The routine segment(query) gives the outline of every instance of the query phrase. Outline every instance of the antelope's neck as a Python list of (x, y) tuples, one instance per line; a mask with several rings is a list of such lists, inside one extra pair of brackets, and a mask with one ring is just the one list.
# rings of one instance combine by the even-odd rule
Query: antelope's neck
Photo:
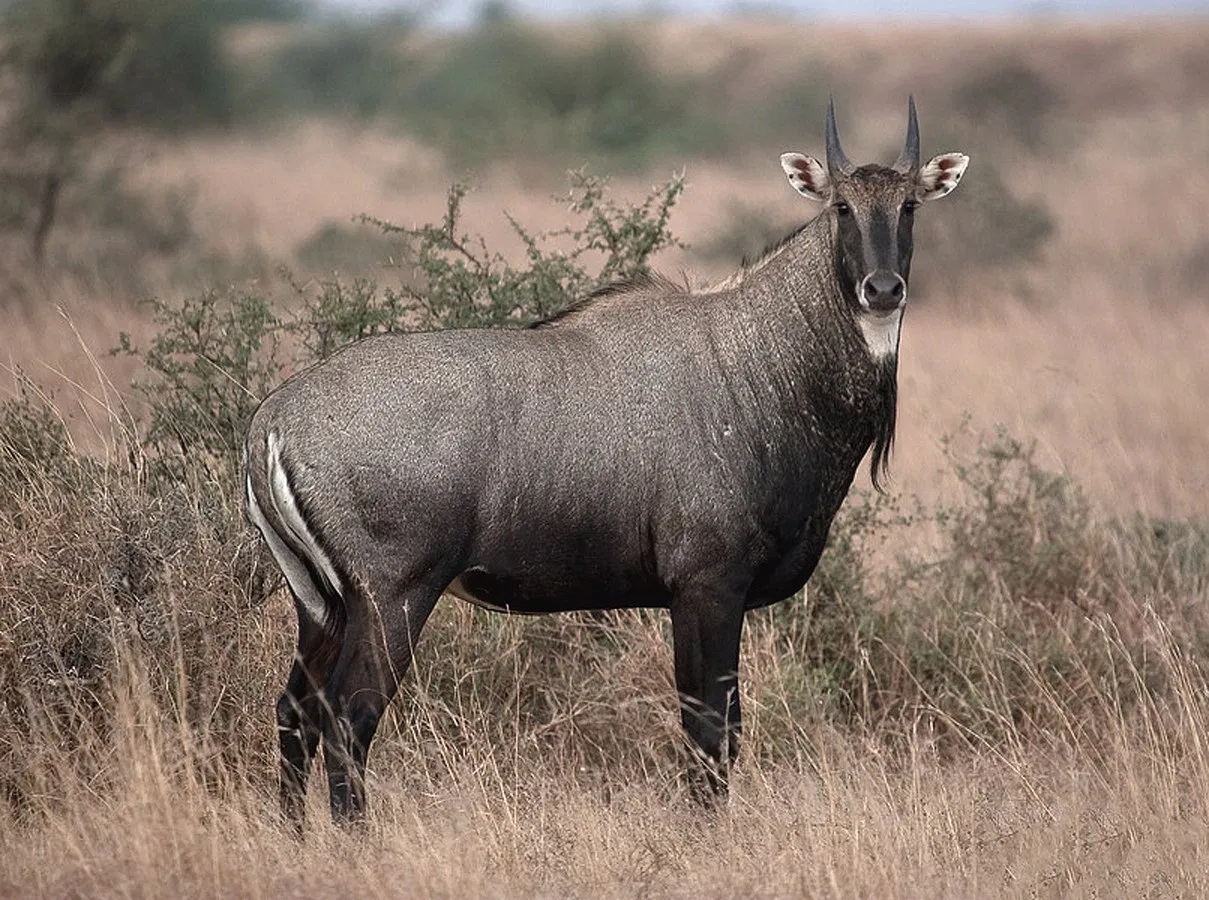
[(765, 392), (773, 393), (782, 422), (796, 418), (812, 433), (861, 456), (874, 441), (891, 440), (895, 417), (898, 319), (877, 323), (863, 322), (843, 293), (835, 273), (833, 240), (826, 217), (819, 217), (748, 274), (738, 289), (745, 294), (734, 305), (753, 317), (745, 329), (757, 333), (761, 352), (751, 360), (764, 371), (750, 371)]

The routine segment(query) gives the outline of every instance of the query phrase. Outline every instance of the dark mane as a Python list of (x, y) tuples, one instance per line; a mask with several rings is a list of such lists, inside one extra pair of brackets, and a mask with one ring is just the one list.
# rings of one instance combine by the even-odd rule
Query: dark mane
[(683, 290), (682, 286), (677, 285), (669, 279), (656, 273), (645, 273), (631, 278), (618, 280), (595, 290), (573, 301), (564, 308), (530, 324), (529, 328), (534, 329), (547, 327), (564, 321), (579, 314), (596, 305), (607, 298), (631, 294), (646, 290)]
[(870, 461), (870, 474), (874, 488), (880, 493), (884, 493), (883, 482), (889, 472), (889, 465), (895, 437), (897, 410), (897, 381), (896, 377), (897, 359), (895, 355), (887, 360), (882, 361), (878, 387), (877, 407), (874, 417), (874, 430)]

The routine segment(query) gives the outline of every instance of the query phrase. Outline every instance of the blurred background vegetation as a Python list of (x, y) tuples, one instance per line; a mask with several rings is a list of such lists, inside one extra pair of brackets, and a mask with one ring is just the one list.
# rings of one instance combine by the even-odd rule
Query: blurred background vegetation
[[(297, 0), (9, 0), (0, 10), (5, 39), (0, 67), (5, 99), (0, 111), (0, 232), (12, 248), (6, 258), (30, 257), (39, 268), (53, 250), (59, 265), (120, 283), (155, 256), (183, 276), (239, 277), (266, 272), (254, 248), (224, 253), (205, 247), (192, 228), (192, 201), (186, 190), (135, 188), (123, 144), (150, 134), (262, 133), (284, 123), (315, 116), (389, 129), (426, 143), (455, 168), (477, 170), (500, 160), (519, 159), (554, 170), (590, 163), (599, 171), (636, 172), (685, 160), (730, 159), (755, 147), (796, 145), (806, 124), (819, 121), (827, 94), (845, 78), (810, 57), (766, 71), (751, 53), (739, 50), (712, 67), (670, 67), (655, 60), (640, 30), (607, 23), (567, 35), (512, 17), (505, 4), (485, 4), (476, 25), (460, 32), (431, 33), (418, 14), (340, 17)], [(947, 87), (948, 99), (929, 108), (930, 134), (958, 134), (979, 160), (979, 174), (950, 215), (928, 219), (926, 242), (943, 250), (959, 242), (979, 266), (1008, 267), (1033, 260), (1056, 226), (1040, 197), (1020, 197), (1000, 171), (1002, 161), (1078, 138), (1060, 125), (1064, 99), (1045, 75), (1007, 54), (972, 70)], [(732, 264), (750, 256), (797, 223), (770, 218), (740, 202), (699, 249), (704, 258)], [(363, 268), (381, 246), (372, 233), (334, 222), (322, 226), (295, 259), (309, 270), (336, 246), (347, 254), (343, 268)], [(947, 272), (953, 259), (942, 256), (928, 271)]]
[[(795, 148), (818, 153), (827, 94), (862, 96), (882, 77), (927, 93), (925, 153), (961, 148), (975, 159), (960, 191), (919, 222), (913, 292), (993, 339), (1009, 316), (1025, 336), (996, 362), (987, 351), (911, 370), (911, 391), (937, 403), (973, 380), (980, 413), (1007, 418), (991, 389), (1044, 368), (1050, 382), (1075, 351), (1072, 332), (1107, 360), (1088, 392), (1113, 396), (1137, 347), (1161, 349), (1138, 364), (1163, 375), (1135, 418), (1091, 413), (1099, 432), (1066, 437), (1065, 454), (1093, 472), (1113, 444), (1190, 431), (1184, 462), (1146, 442), (1145, 454), (1203, 473), (1201, 396), (1169, 374), (1179, 334), (1204, 334), (1194, 306), (1209, 269), (1209, 237), (1151, 202), (1103, 212), (1062, 190), (1083, 177), (1084, 201), (1127, 193), (1117, 178), (1152, 171), (1115, 155), (1128, 142), (1160, 155), (1185, 117), (1201, 127), (1209, 64), (1184, 46), (1178, 84), (1153, 93), (1133, 74), (1129, 31), (1043, 47), (1024, 29), (950, 68), (901, 50), (899, 33), (834, 53), (791, 34), (771, 50), (724, 35), (707, 45), (635, 24), (534, 25), (491, 3), (468, 30), (434, 32), (418, 14), (346, 19), (293, 0), (8, 0), (0, 6), (0, 309), (36, 349), (41, 306), (104, 307), (62, 373), (68, 401), (20, 371), (22, 337), (9, 337), (11, 386), (0, 412), (0, 724), (0, 794), (19, 815), (48, 795), (47, 747), (84, 747), (69, 763), (89, 786), (103, 780), (132, 666), (147, 678), (150, 708), (201, 749), (207, 786), (224, 784), (222, 771), (250, 771), (257, 787), (272, 776), (269, 701), (287, 667), (292, 624), (281, 582), (239, 516), (238, 452), (248, 414), (280, 378), (371, 332), (422, 327), (521, 325), (607, 281), (645, 271), (660, 250), (718, 273), (754, 257), (815, 210), (771, 203), (755, 184), (785, 189), (774, 155)], [(801, 766), (820, 725), (895, 750), (925, 734), (942, 755), (991, 746), (1096, 746), (1125, 720), (1163, 716), (1178, 702), (1206, 696), (1199, 664), (1209, 647), (1209, 538), (1202, 501), (1174, 475), (1168, 490), (1199, 518), (1100, 507), (1037, 443), (1000, 430), (972, 434), (961, 419), (952, 428), (976, 444), (943, 443), (946, 493), (901, 503), (860, 495), (844, 510), (809, 595), (750, 617), (751, 729), (756, 758)], [(421, 740), (379, 743), (399, 780), (426, 778), (425, 741), (471, 756), (484, 735), (542, 752), (510, 762), (561, 759), (572, 776), (676, 770), (650, 731), (676, 732), (659, 620), (644, 614), (609, 621), (469, 619), (460, 608), (439, 611), (426, 634), (422, 665), (400, 729), (425, 727)], [(334, 123), (338, 155), (370, 131), (419, 151), (389, 165), (405, 211), (422, 190), (438, 200), (400, 226), (361, 217), (312, 221), (299, 210), (307, 192), (344, 193), (346, 184), (286, 184), (291, 154), (312, 121)], [(205, 158), (226, 140), (271, 145), (274, 200), (306, 225), (283, 253), (265, 249), (250, 226), (208, 220), (193, 186), (145, 177), (147, 145)], [(490, 241), (466, 223), (464, 173), (510, 181), (521, 211)], [(902, 138), (904, 89), (890, 112), (871, 101), (867, 128), (841, 112), (841, 131), (892, 160)], [(696, 212), (694, 246), (684, 248), (676, 218), (695, 197), (678, 171), (689, 162), (731, 186)], [(1070, 414), (1059, 388), (1016, 417), (1017, 428), (1038, 434)], [(566, 181), (571, 183), (536, 226), (523, 199)], [(1104, 246), (1118, 231), (1150, 243), (1135, 258)], [(1122, 321), (1104, 316), (1108, 290), (1142, 310)], [(1104, 151), (1096, 143), (1124, 109), (1134, 126)], [(1082, 79), (1062, 78), (1067, 51), (1088, 53)], [(626, 197), (612, 194), (600, 172), (629, 180)], [(942, 443), (936, 415), (915, 445)], [(231, 181), (265, 176), (241, 158)], [(1050, 339), (1044, 364), (1021, 350)]]

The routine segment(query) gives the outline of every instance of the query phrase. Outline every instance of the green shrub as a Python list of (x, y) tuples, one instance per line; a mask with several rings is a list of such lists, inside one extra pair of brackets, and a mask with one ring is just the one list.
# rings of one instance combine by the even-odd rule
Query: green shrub
[(311, 288), (295, 285), (295, 290), (301, 301), (301, 308), (297, 316), (286, 323), (285, 328), (299, 344), (302, 351), (301, 364), (325, 358), (344, 345), (371, 335), (405, 329), (418, 319), (408, 299), (400, 291), (382, 288), (377, 282), (365, 277), (351, 280), (327, 279), (317, 282)]
[[(401, 290), (407, 310), (418, 317), (415, 324), (425, 328), (474, 327), (511, 323), (523, 325), (561, 310), (569, 303), (615, 281), (634, 279), (648, 272), (652, 254), (677, 243), (669, 229), (670, 213), (683, 190), (683, 176), (676, 176), (636, 205), (620, 206), (607, 197), (605, 180), (578, 173), (571, 173), (570, 210), (581, 218), (583, 224), (536, 235), (511, 218), (510, 223), (526, 248), (526, 267), (514, 269), (500, 253), (490, 251), (483, 242), (460, 231), (461, 204), (467, 188), (456, 184), (449, 193), (446, 215), (442, 223), (406, 230), (382, 222), (385, 232), (404, 238), (403, 266), (408, 277)], [(570, 250), (546, 250), (546, 243), (565, 238), (573, 242)], [(583, 262), (592, 256), (602, 260), (593, 274)]]
[(223, 22), (219, 12), (220, 0), (173, 0), (166, 4), (155, 5), (145, 18), (137, 23), (130, 40), (129, 50), (123, 64), (101, 94), (104, 113), (108, 119), (169, 130), (175, 130), (229, 123), (235, 112), (235, 74), (222, 49)]
[(151, 377), (136, 384), (151, 409), (145, 441), (154, 458), (178, 478), (187, 468), (213, 461), (219, 465), (216, 475), (231, 475), (237, 466), (246, 424), (258, 402), (278, 380), (282, 369), (276, 354), (280, 322), (266, 298), (246, 292), (224, 294), (214, 291), (187, 299), (179, 308), (158, 300), (150, 301), (160, 330), (146, 351), (135, 348), (126, 334), (121, 334), (118, 352), (139, 356)]
[(584, 46), (563, 46), (519, 25), (506, 21), (481, 27), (441, 48), (440, 57), (422, 66), (398, 110), (408, 124), (462, 163), (519, 152), (550, 158), (585, 155), (606, 158), (614, 165), (636, 165), (662, 152), (706, 143), (714, 127), (695, 101), (693, 86), (658, 71), (635, 42), (619, 32), (605, 32)]
[(253, 116), (297, 111), (326, 113), (349, 118), (370, 118), (391, 110), (406, 87), (412, 64), (400, 47), (410, 28), (407, 22), (337, 22), (313, 26), (275, 52), (259, 69), (252, 93), (261, 95), (249, 113)]
[(28, 128), (44, 131), (63, 126), (55, 117), (90, 115), (113, 121), (126, 121), (169, 129), (227, 121), (233, 110), (233, 74), (222, 52), (221, 37), (226, 18), (221, 12), (230, 4), (217, 0), (172, 0), (166, 4), (149, 0), (14, 0), (2, 13), (8, 30), (7, 61), (21, 86), (20, 117)]
[(954, 461), (954, 470), (966, 493), (963, 504), (937, 512), (951, 546), (945, 565), (956, 582), (953, 591), (978, 594), (998, 589), (1017, 600), (1050, 606), (1079, 597), (1093, 585), (1097, 563), (1106, 558), (1103, 532), (1094, 527), (1090, 503), (1069, 476), (1047, 471), (1036, 463), (1036, 444), (1025, 444), (1000, 430), (993, 439), (979, 447), (972, 462)]
[[(607, 197), (605, 181), (575, 173), (569, 200), (582, 224), (535, 235), (513, 220), (512, 226), (527, 248), (526, 265), (517, 268), (461, 229), (461, 204), (468, 188), (457, 184), (450, 189), (445, 218), (438, 224), (409, 229), (378, 222), (386, 238), (399, 248), (400, 285), (386, 288), (369, 279), (319, 281), (316, 289), (294, 286), (302, 307), (291, 315), (266, 296), (245, 291), (211, 292), (188, 299), (179, 307), (157, 300), (151, 302), (160, 330), (147, 349), (136, 348), (124, 334), (118, 351), (140, 356), (149, 376), (138, 384), (151, 412), (146, 441), (155, 458), (171, 468), (186, 460), (209, 459), (217, 473), (233, 473), (240, 457), (244, 429), (255, 406), (276, 382), (289, 361), (302, 366), (328, 355), (345, 343), (383, 331), (478, 326), (522, 325), (557, 311), (575, 299), (617, 279), (634, 278), (648, 271), (650, 256), (676, 241), (669, 231), (669, 216), (684, 187), (677, 176), (636, 205), (619, 205)], [(287, 361), (279, 351), (283, 339), (300, 354)], [(551, 242), (570, 239), (571, 250), (546, 249)], [(595, 273), (584, 263), (596, 259)]]

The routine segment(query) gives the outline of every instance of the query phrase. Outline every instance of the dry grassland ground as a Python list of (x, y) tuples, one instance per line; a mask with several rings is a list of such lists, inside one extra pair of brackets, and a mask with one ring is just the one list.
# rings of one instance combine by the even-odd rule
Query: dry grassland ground
[[(1209, 893), (1209, 682), (1142, 594), (1128, 598), (1147, 659), (1170, 689), (1160, 698), (1127, 707), (1111, 690), (1095, 697), (1101, 725), (1090, 730), (1037, 680), (1039, 700), (1063, 726), (1041, 735), (965, 736), (963, 752), (948, 750), (928, 715), (894, 742), (860, 736), (785, 704), (773, 626), (754, 627), (743, 650), (749, 745), (729, 807), (706, 816), (687, 805), (674, 781), (676, 728), (669, 651), (655, 630), (637, 631), (614, 670), (584, 674), (550, 689), (564, 707), (565, 737), (508, 730), (492, 712), (424, 705), (425, 684), (453, 674), (435, 649), (421, 648), (410, 711), (385, 725), (371, 764), (372, 823), (346, 834), (330, 827), (317, 789), (307, 838), (300, 844), (275, 822), (268, 735), (242, 755), (229, 745), (257, 728), (266, 732), (291, 640), (288, 604), (275, 597), (257, 634), (215, 649), (214, 667), (251, 654), (264, 699), (237, 736), (201, 729), (148, 700), (156, 676), (185, 696), (193, 659), (147, 672), (133, 652), (109, 731), (66, 736), (30, 725), (34, 778), (44, 792), (20, 809), (0, 806), (0, 896), (844, 896), (889, 897), (1075, 896), (1186, 897)], [(901, 127), (903, 98), (913, 90), (920, 104), (925, 154), (946, 150), (928, 130), (948, 84), (995, 53), (1022, 60), (1061, 87), (1060, 135), (1042, 152), (1000, 147), (997, 166), (1016, 196), (1044, 198), (1057, 229), (1035, 262), (1010, 270), (926, 271), (929, 254), (960, 262), (963, 254), (916, 246), (925, 286), (906, 318), (900, 361), (900, 423), (891, 492), (935, 502), (958, 490), (942, 439), (969, 453), (995, 424), (1038, 443), (1045, 467), (1068, 473), (1086, 490), (1098, 515), (1209, 519), (1209, 301), (1209, 26), (1204, 21), (1064, 24), (1042, 20), (991, 27), (869, 28), (752, 23), (652, 26), (646, 34), (664, 65), (712, 66), (733, 57), (753, 91), (775, 69), (814, 55), (839, 84), (844, 145), (855, 160), (882, 156)], [(439, 218), (451, 173), (435, 153), (400, 135), (311, 120), (271, 134), (148, 140), (147, 180), (195, 184), (204, 229), (214, 243), (255, 244), (282, 261), (323, 222), (364, 212), (409, 226)], [(55, 389), (58, 406), (81, 446), (119, 455), (111, 413), (128, 401), (134, 362), (104, 355), (119, 330), (150, 334), (131, 297), (104, 296), (65, 277), (48, 281), (39, 300), (4, 311), (0, 361)], [(775, 158), (783, 148), (821, 153), (821, 122), (802, 122), (800, 148), (758, 147), (738, 161), (684, 159), (690, 187), (672, 223), (690, 248), (716, 237), (739, 206), (787, 223), (814, 213), (784, 185)], [(509, 246), (504, 209), (535, 229), (565, 224), (556, 178), (486, 153), (467, 210), (469, 226), (497, 246)], [(587, 765), (579, 721), (586, 715), (614, 723), (631, 749), (622, 762)], [(634, 684), (621, 711), (579, 709), (575, 693), (593, 678)], [(660, 266), (715, 278), (727, 268), (686, 251), (666, 255)], [(1204, 620), (1204, 579), (1174, 588), (1188, 617)], [(761, 753), (763, 736), (788, 727), (796, 737), (797, 756)], [(616, 179), (618, 191), (637, 196), (666, 171)], [(1146, 679), (1137, 658), (1118, 653), (1120, 685)], [(447, 613), (453, 629), (498, 627), (461, 609)], [(450, 741), (447, 719), (481, 731), (474, 740)], [(893, 539), (924, 551), (929, 535), (898, 530)], [(1056, 628), (1054, 640), (1118, 640)], [(920, 214), (948, 216), (963, 191)], [(520, 702), (503, 686), (482, 704)], [(501, 653), (524, 660), (524, 648), (503, 640)], [(172, 594), (187, 605), (192, 586), (180, 583)], [(980, 176), (976, 155), (966, 184)]]

